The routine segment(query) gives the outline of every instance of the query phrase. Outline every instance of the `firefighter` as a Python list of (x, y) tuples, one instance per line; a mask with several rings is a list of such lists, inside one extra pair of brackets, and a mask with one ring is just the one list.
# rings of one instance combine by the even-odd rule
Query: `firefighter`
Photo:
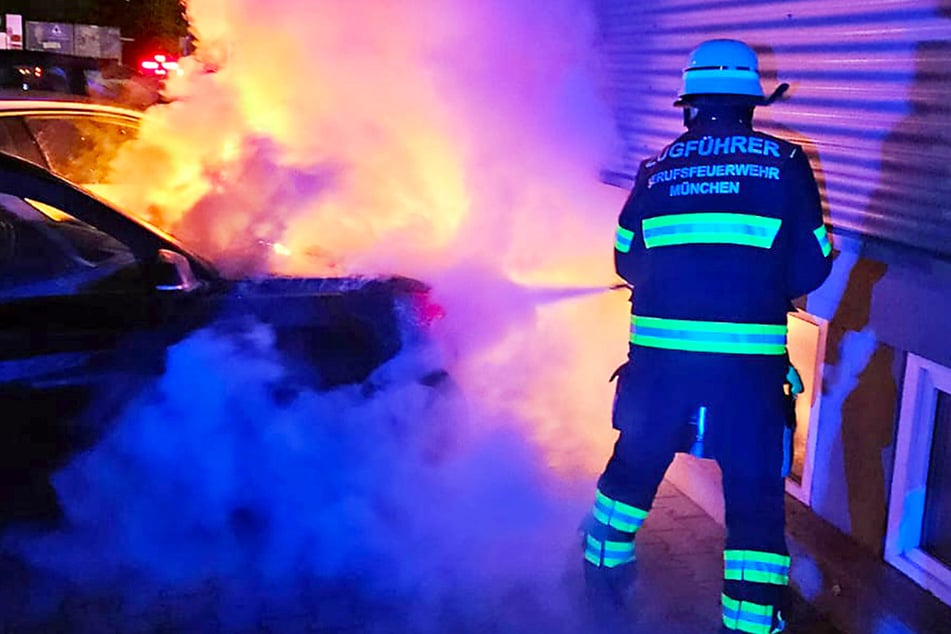
[(790, 562), (784, 536), (783, 434), (786, 423), (787, 316), (792, 300), (817, 288), (830, 273), (832, 249), (822, 215), (819, 190), (802, 147), (752, 129), (754, 107), (769, 104), (788, 87), (782, 84), (769, 99), (763, 97), (756, 53), (741, 41), (719, 39), (703, 42), (690, 54), (677, 106), (683, 108), (686, 132), (656, 155), (641, 162), (632, 191), (620, 213), (615, 242), (615, 269), (633, 288), (628, 362), (618, 370), (613, 422), (620, 435), (598, 484), (594, 508), (583, 529), (585, 570), (588, 589), (597, 599), (623, 607), (631, 587), (635, 562), (635, 536), (647, 516), (658, 487), (676, 452), (688, 451), (716, 459), (721, 467), (727, 529), (722, 606), (723, 631), (769, 634), (783, 630), (781, 610)]

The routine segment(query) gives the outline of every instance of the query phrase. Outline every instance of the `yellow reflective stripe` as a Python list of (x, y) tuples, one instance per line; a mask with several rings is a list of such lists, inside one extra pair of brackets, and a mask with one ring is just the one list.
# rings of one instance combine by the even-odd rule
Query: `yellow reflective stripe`
[(596, 566), (601, 566), (601, 550), (600, 543), (590, 535), (587, 534), (585, 548), (585, 559)]
[(788, 585), (788, 574), (744, 568), (745, 569), (728, 569), (724, 571), (724, 579), (728, 580), (777, 585)]
[(699, 213), (673, 214), (643, 219), (642, 224), (645, 246), (649, 248), (676, 245), (699, 244), (732, 244), (770, 249), (781, 226), (782, 221), (778, 218), (740, 213), (718, 212), (701, 212)]
[(744, 354), (781, 355), (786, 353), (786, 347), (782, 344), (731, 344), (727, 345), (698, 342), (693, 340), (658, 338), (631, 334), (630, 343), (641, 346), (665, 349), (698, 352)]
[(635, 547), (633, 541), (627, 542), (612, 541), (608, 540), (602, 542), (590, 535), (586, 536), (585, 559), (596, 566), (611, 568), (635, 561)]
[(787, 331), (787, 325), (771, 324), (763, 324), (736, 322), (727, 322), (671, 319), (632, 315), (632, 323), (653, 328), (683, 331), (691, 331), (736, 334), (757, 335), (785, 335)]
[(824, 257), (828, 257), (832, 250), (832, 247), (828, 237), (828, 233), (824, 224), (813, 231), (822, 251)]
[(596, 505), (593, 510), (593, 514), (596, 520), (602, 524), (616, 529), (622, 532), (633, 533), (640, 529), (642, 521), (629, 519), (625, 517), (616, 515), (606, 511)]
[(710, 223), (719, 224), (741, 224), (769, 230), (778, 230), (781, 225), (781, 219), (772, 217), (741, 213), (725, 212), (696, 212), (692, 213), (673, 214), (643, 219), (642, 227), (653, 229), (676, 226), (684, 224)]
[(743, 574), (743, 581), (784, 586), (789, 583), (788, 574), (784, 574), (766, 571), (761, 571), (750, 569), (744, 569)]
[(790, 556), (764, 551), (732, 549), (724, 550), (723, 557), (725, 562), (746, 562), (748, 561), (779, 565), (788, 567), (791, 562)]
[(638, 519), (642, 520), (646, 518), (649, 512), (608, 497), (599, 490), (596, 490), (596, 500), (608, 504), (612, 504), (616, 512), (620, 512)]
[(647, 511), (628, 505), (604, 495), (601, 491), (597, 489), (593, 513), (596, 520), (603, 524), (624, 532), (633, 533), (639, 529), (647, 515)]
[(616, 238), (615, 247), (618, 252), (623, 253), (627, 253), (630, 251), (635, 234), (634, 232), (619, 225), (618, 224), (616, 232)]
[(772, 246), (774, 237), (769, 238), (737, 232), (732, 232), (723, 230), (715, 232), (694, 230), (658, 236), (648, 236), (645, 232), (645, 246), (649, 249), (658, 247), (697, 244), (729, 244), (767, 249)]
[(704, 321), (669, 319), (632, 315), (630, 344), (658, 348), (699, 352), (778, 355), (785, 354), (787, 325)]
[(753, 634), (771, 634), (772, 630), (774, 607), (745, 601), (737, 601), (726, 595), (721, 594), (723, 623), (728, 629)]
[(750, 623), (749, 621), (738, 619), (730, 619), (724, 615), (723, 620), (724, 625), (730, 630), (750, 634), (772, 634), (772, 625), (764, 625), (757, 623)]
[(779, 585), (788, 585), (788, 577), (790, 560), (788, 556), (761, 551), (737, 550), (725, 550), (724, 555), (724, 579), (730, 580)]

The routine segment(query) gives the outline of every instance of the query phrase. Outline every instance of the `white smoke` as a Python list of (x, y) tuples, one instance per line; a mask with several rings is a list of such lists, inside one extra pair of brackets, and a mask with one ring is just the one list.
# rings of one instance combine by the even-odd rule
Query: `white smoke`
[[(194, 588), (212, 580), (224, 585), (223, 598), (227, 602), (229, 583), (256, 590), (259, 602), (306, 580), (323, 584), (356, 579), (358, 597), (368, 603), (409, 602), (412, 631), (440, 631), (439, 613), (470, 623), (491, 612), (504, 620), (512, 592), (563, 597), (565, 572), (577, 560), (575, 528), (585, 506), (578, 486), (552, 475), (537, 447), (521, 433), (514, 418), (503, 419), (447, 388), (433, 388), (396, 373), (382, 390), (369, 396), (357, 385), (326, 392), (298, 391), (290, 398), (281, 395), (288, 378), (266, 326), (241, 331), (220, 326), (202, 330), (169, 350), (167, 371), (161, 379), (141, 392), (96, 446), (76, 459), (54, 478), (69, 529), (18, 542), (32, 564), (82, 584), (88, 592), (108, 591), (138, 602), (164, 588)], [(556, 601), (528, 614), (533, 620), (570, 618), (570, 609)]]

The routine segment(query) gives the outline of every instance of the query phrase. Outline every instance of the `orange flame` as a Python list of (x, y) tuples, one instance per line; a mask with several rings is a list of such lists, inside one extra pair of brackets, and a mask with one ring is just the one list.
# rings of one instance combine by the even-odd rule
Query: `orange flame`
[[(626, 299), (617, 293), (540, 306), (522, 292), (528, 286), (608, 286), (615, 281), (610, 260), (614, 225), (623, 193), (600, 184), (595, 174), (613, 139), (610, 118), (598, 97), (592, 17), (581, 0), (553, 0), (541, 13), (528, 1), (421, 0), (410, 4), (383, 0), (316, 3), (306, 0), (264, 3), (253, 0), (187, 0), (187, 15), (199, 43), (197, 55), (179, 60), (182, 74), (168, 78), (169, 103), (148, 110), (139, 141), (124, 148), (114, 166), (116, 180), (140, 185), (124, 203), (241, 273), (252, 261), (273, 272), (314, 275), (399, 272), (431, 280), (449, 310), (444, 336), (463, 352), (456, 373), (488, 409), (515, 412), (549, 450), (553, 465), (590, 470), (604, 461), (612, 386), (606, 380), (625, 353), (627, 313)], [(259, 244), (270, 245), (260, 260), (246, 257)]]

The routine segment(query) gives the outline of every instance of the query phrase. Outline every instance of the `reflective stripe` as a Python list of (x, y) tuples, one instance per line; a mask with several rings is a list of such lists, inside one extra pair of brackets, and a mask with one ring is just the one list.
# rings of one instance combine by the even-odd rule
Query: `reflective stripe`
[(789, 556), (766, 551), (728, 549), (724, 551), (724, 561), (753, 561), (788, 566), (790, 565), (791, 559)]
[(677, 245), (696, 244), (731, 244), (769, 249), (773, 243), (782, 223), (781, 219), (740, 213), (714, 213), (710, 212), (668, 215), (644, 219), (642, 223), (645, 244), (647, 248)]
[(612, 499), (597, 490), (593, 513), (595, 519), (600, 523), (626, 533), (634, 533), (640, 528), (648, 512)]
[(824, 257), (828, 257), (832, 250), (831, 244), (828, 238), (828, 232), (824, 224), (813, 231), (822, 251)]
[(722, 614), (723, 624), (730, 630), (744, 632), (751, 634), (773, 634), (773, 606), (762, 605), (746, 601), (737, 601), (722, 593)]
[(585, 559), (594, 565), (601, 567), (611, 568), (635, 561), (635, 549), (634, 542), (605, 541), (601, 541), (587, 534), (585, 546)]
[(790, 558), (786, 556), (762, 551), (736, 550), (724, 550), (724, 579), (729, 580), (744, 581), (780, 585), (788, 585)]
[(787, 325), (720, 322), (667, 319), (632, 315), (630, 340), (631, 344), (647, 347), (700, 352), (777, 355), (785, 354)]
[(616, 233), (616, 238), (615, 247), (618, 252), (624, 253), (628, 253), (631, 248), (635, 233), (618, 225)]

